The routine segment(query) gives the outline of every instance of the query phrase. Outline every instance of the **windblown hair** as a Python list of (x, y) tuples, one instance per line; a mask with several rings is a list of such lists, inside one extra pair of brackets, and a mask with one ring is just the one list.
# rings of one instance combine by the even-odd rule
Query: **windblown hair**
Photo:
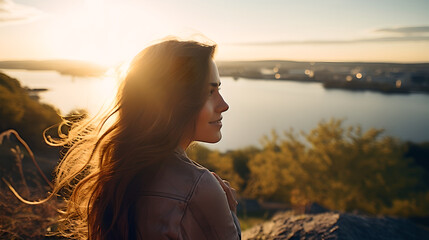
[(68, 189), (67, 205), (60, 222), (60, 231), (65, 236), (78, 239), (136, 239), (136, 225), (134, 213), (136, 196), (139, 186), (137, 182), (149, 173), (149, 168), (175, 151), (185, 134), (193, 134), (196, 119), (209, 94), (208, 74), (210, 61), (213, 57), (216, 45), (190, 41), (171, 39), (147, 47), (137, 55), (131, 63), (128, 71), (118, 91), (114, 107), (99, 121), (90, 120), (72, 124), (68, 134), (64, 135), (59, 127), (60, 139), (45, 138), (52, 145), (65, 145), (67, 152), (58, 166), (53, 193), (64, 193), (64, 189)]

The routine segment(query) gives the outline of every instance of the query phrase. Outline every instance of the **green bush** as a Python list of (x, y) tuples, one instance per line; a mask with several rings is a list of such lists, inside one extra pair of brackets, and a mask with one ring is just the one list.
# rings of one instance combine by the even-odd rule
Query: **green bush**
[(421, 152), (426, 150), (425, 144), (404, 143), (394, 138), (382, 135), (383, 130), (371, 129), (363, 133), (360, 127), (343, 127), (343, 121), (333, 119), (327, 122), (323, 121), (314, 129), (308, 133), (297, 134), (292, 130), (285, 132), (283, 136), (273, 131), (270, 137), (264, 137), (262, 149), (252, 147), (227, 152), (222, 154), (201, 146), (195, 147), (188, 151), (188, 155), (193, 159), (212, 170), (218, 172), (220, 176), (229, 180), (234, 187), (240, 190), (239, 194), (243, 197), (285, 203), (294, 208), (301, 209), (309, 203), (316, 202), (332, 210), (349, 211), (356, 210), (372, 214), (384, 214), (400, 216), (429, 216), (429, 186), (427, 181), (428, 171), (425, 167), (428, 163)]

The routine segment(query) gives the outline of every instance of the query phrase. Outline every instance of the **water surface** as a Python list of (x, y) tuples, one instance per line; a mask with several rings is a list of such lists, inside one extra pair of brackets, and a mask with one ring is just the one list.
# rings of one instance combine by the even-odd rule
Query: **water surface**
[[(240, 79), (236, 81), (231, 78), (221, 78), (222, 83), (221, 92), (230, 106), (229, 110), (224, 113), (223, 128), (223, 138), (221, 142), (208, 146), (222, 150), (234, 149), (251, 145), (258, 146), (262, 136), (270, 133), (273, 128), (280, 133), (284, 130), (291, 129), (309, 131), (317, 126), (322, 119), (328, 120), (333, 117), (345, 119), (344, 125), (355, 125), (360, 124), (364, 130), (372, 127), (385, 129), (385, 134), (394, 136), (404, 140), (409, 140), (418, 142), (429, 141), (429, 95), (416, 93), (410, 94), (385, 94), (367, 91), (356, 92), (341, 90), (327, 90), (319, 83), (302, 83), (290, 81), (273, 81)], [(110, 98), (115, 94), (116, 80), (112, 77), (88, 78), (64, 76), (52, 71), (2, 70), (7, 74), (20, 80), (21, 84), (33, 88), (47, 88), (51, 91), (40, 93), (41, 100), (54, 105), (64, 114), (75, 108), (86, 108), (93, 114), (98, 112), (101, 106), (111, 102)]]

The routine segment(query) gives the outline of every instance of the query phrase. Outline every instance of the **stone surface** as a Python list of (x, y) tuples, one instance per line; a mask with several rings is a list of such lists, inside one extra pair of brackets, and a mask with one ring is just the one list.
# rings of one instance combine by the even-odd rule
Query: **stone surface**
[(331, 240), (401, 240), (424, 239), (429, 239), (429, 231), (422, 228), (416, 225), (409, 220), (385, 217), (371, 217), (352, 214), (345, 214), (333, 212), (314, 214), (293, 215), (292, 212), (283, 212), (274, 216), (271, 220), (247, 230), (242, 233), (242, 240), (278, 240), (282, 239), (297, 240), (305, 239), (314, 240), (318, 239)]

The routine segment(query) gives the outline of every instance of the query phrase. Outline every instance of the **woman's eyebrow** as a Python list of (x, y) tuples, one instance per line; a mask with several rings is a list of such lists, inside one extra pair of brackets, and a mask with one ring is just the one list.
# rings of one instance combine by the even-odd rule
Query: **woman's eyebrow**
[(212, 82), (211, 81), (210, 86), (216, 87), (219, 87), (221, 84), (221, 82)]

